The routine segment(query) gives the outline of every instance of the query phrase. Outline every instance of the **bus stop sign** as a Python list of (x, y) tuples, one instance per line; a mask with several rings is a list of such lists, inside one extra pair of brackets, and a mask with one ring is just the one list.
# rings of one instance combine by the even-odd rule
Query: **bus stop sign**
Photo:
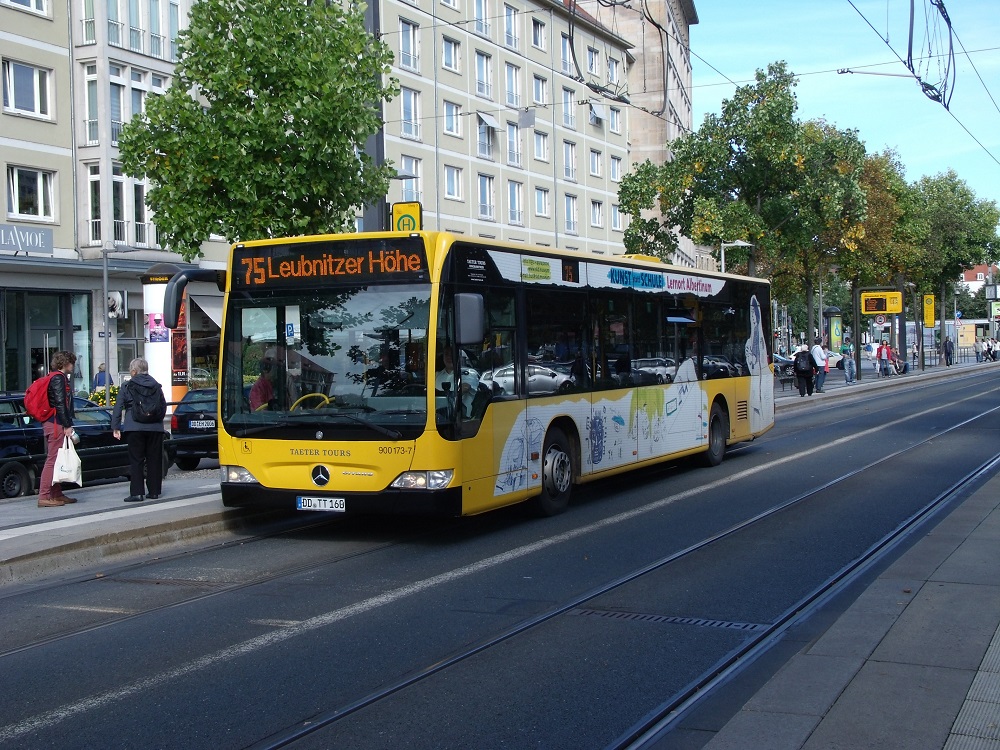
[(419, 202), (402, 202), (392, 204), (392, 231), (414, 232), (422, 230), (422, 204)]

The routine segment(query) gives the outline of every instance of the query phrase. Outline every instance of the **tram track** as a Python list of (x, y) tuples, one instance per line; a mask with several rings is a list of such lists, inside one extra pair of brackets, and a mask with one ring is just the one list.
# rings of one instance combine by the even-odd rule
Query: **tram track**
[[(655, 560), (478, 642), (411, 672), (402, 678), (366, 695), (305, 719), (250, 746), (254, 750), (273, 750), (290, 746), (349, 717), (363, 709), (369, 708), (481, 654), (528, 633), (557, 618), (584, 609), (587, 603), (709, 548), (723, 540), (748, 530), (860, 475), (878, 468), (1000, 409), (998, 407), (953, 425), (926, 438), (855, 468), (682, 549)], [(761, 627), (746, 628), (754, 635), (739, 647), (657, 706), (608, 746), (608, 750), (641, 749), (652, 738), (666, 731), (716, 687), (750, 664), (763, 653), (787, 630), (810, 616), (824, 604), (892, 551), (924, 523), (979, 481), (995, 472), (1000, 464), (1000, 453), (996, 453), (917, 510), (855, 558), (787, 608), (779, 617)]]
[[(414, 542), (424, 537), (442, 533), (443, 527), (403, 536), (359, 550), (329, 555), (284, 567), (231, 584), (215, 584), (205, 581), (186, 581), (193, 588), (209, 589), (162, 604), (117, 614), (110, 608), (106, 619), (80, 627), (70, 628), (14, 647), (0, 648), (0, 660), (21, 653), (180, 607), (204, 601), (327, 567), (331, 565), (383, 552), (389, 549)], [(336, 525), (342, 519), (327, 518), (298, 525), (293, 528), (243, 537), (238, 540), (157, 557), (137, 563), (127, 563), (102, 572), (54, 582), (7, 594), (1, 598), (17, 603), (17, 599), (65, 590), (79, 585), (96, 584), (133, 583), (151, 585), (170, 585), (173, 580), (153, 575), (147, 578), (128, 577), (144, 570), (152, 570), (174, 561), (194, 561), (199, 556), (211, 554), (237, 546), (253, 545), (284, 536), (319, 530)]]

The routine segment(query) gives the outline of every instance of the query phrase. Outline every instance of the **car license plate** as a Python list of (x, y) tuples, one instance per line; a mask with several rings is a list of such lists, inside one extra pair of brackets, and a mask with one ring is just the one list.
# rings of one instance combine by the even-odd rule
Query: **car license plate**
[(346, 512), (346, 503), (344, 498), (297, 496), (296, 501), (296, 506), (297, 510), (310, 511), (321, 511)]
[(195, 429), (199, 429), (216, 428), (216, 420), (191, 420), (189, 424), (190, 428)]

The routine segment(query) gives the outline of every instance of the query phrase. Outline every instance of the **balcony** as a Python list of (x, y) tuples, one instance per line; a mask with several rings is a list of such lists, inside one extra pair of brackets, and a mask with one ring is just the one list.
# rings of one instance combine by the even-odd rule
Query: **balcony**
[(506, 96), (506, 104), (511, 107), (518, 108), (520, 107), (520, 96), (518, 93), (511, 91), (507, 91)]
[(400, 54), (400, 66), (407, 69), (415, 71), (419, 70), (420, 59), (418, 54), (410, 52), (402, 51)]
[(492, 99), (492, 85), (490, 82), (482, 80), (476, 80), (476, 95), (489, 99)]
[(89, 120), (85, 120), (86, 142), (86, 146), (92, 146), (99, 145), (99, 137), (98, 120), (94, 119)]
[(509, 223), (515, 225), (523, 226), (523, 211), (518, 209), (512, 208), (509, 211)]
[(93, 18), (86, 18), (81, 20), (82, 25), (83, 43), (86, 44), (96, 44), (96, 20)]
[(474, 21), (474, 29), (475, 33), (486, 37), (490, 37), (491, 31), (491, 26), (488, 20), (484, 18), (476, 18)]
[(493, 144), (492, 139), (479, 139), (477, 142), (477, 156), (490, 160), (494, 160), (493, 151)]
[(507, 164), (511, 166), (520, 167), (522, 166), (522, 155), (520, 150), (508, 148), (507, 155)]
[(102, 242), (101, 225), (101, 219), (92, 219), (88, 221), (88, 244), (91, 246), (101, 246)]
[(479, 203), (479, 218), (493, 221), (495, 218), (495, 208), (493, 204), (485, 203)]
[(150, 55), (158, 59), (164, 59), (164, 51), (165, 47), (164, 43), (165, 39), (162, 35), (156, 34), (150, 34)]
[(124, 47), (123, 36), (124, 26), (123, 22), (108, 20), (108, 41), (109, 45), (117, 47)]
[(113, 120), (111, 122), (111, 133), (112, 145), (117, 146), (121, 131), (123, 126), (123, 121)]
[(564, 179), (575, 181), (576, 180), (577, 170), (575, 166), (568, 164), (564, 165)]
[(130, 49), (135, 52), (142, 53), (144, 52), (144, 41), (145, 33), (143, 29), (136, 27), (130, 27), (130, 34), (129, 39)]

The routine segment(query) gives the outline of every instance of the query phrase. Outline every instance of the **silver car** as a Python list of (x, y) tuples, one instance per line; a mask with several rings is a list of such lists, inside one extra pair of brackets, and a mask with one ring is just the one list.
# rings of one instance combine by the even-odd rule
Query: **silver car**
[(666, 357), (653, 357), (651, 358), (639, 358), (634, 360), (632, 364), (634, 368), (655, 376), (658, 383), (672, 383), (676, 370), (676, 364), (674, 360)]
[[(573, 382), (569, 374), (541, 364), (528, 364), (526, 368), (527, 384), (527, 393), (533, 395), (561, 392), (572, 388)], [(491, 372), (485, 372), (480, 380), (487, 385), (500, 389), (505, 394), (514, 394), (514, 365), (508, 365)]]

